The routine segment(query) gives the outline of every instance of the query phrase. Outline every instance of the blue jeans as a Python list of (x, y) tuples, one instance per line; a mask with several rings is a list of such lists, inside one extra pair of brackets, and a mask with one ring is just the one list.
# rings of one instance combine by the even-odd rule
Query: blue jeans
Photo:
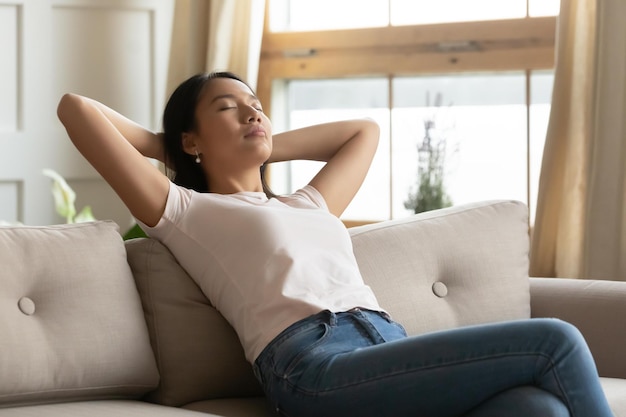
[(599, 382), (594, 362), (583, 337), (574, 326), (555, 319), (533, 319), (461, 328), (408, 337), (403, 328), (382, 313), (356, 309), (347, 312), (335, 313), (324, 311), (293, 324), (272, 341), (255, 361), (254, 370), (266, 393), (279, 415), (295, 417), (371, 416), (416, 417), (460, 416), (483, 417), (493, 416), (548, 417), (608, 417), (612, 414)]

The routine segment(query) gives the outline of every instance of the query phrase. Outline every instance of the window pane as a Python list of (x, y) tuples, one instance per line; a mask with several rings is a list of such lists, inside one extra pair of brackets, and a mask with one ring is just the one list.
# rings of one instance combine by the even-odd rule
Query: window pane
[(343, 109), (366, 108), (388, 108), (388, 82), (386, 78), (364, 78), (360, 79), (312, 80), (289, 81), (289, 107), (293, 110)]
[[(414, 0), (320, 0), (313, 1), (303, 0), (270, 0), (270, 30), (275, 32), (280, 31), (298, 31), (343, 29), (387, 26), (390, 21), (392, 25), (402, 25), (491, 20), (518, 18), (525, 18), (527, 11), (527, 0), (476, 0), (469, 2), (465, 0), (440, 0), (436, 1)], [(560, 0), (528, 0), (528, 12), (531, 17), (559, 15)]]
[(526, 0), (475, 0), (471, 1), (463, 0), (391, 0), (391, 25), (398, 25), (421, 24), (452, 22), (522, 18), (526, 16)]
[[(366, 79), (314, 80), (290, 81), (287, 88), (288, 103), (287, 108), (288, 130), (320, 123), (356, 118), (370, 117), (380, 125), (381, 133), (378, 151), (363, 185), (342, 217), (351, 220), (384, 220), (390, 218), (390, 190), (389, 133), (388, 82), (386, 78)], [(277, 193), (292, 192), (307, 184), (323, 165), (323, 163), (307, 161), (295, 161), (280, 164), (277, 170), (272, 169), (271, 186)]]
[(529, 203), (530, 215), (530, 225), (534, 224), (538, 190), (542, 159), (551, 106), (551, 98), (554, 80), (554, 75), (553, 71), (540, 71), (531, 73), (531, 83), (530, 129), (530, 158), (529, 162), (530, 168), (530, 199)]
[(531, 17), (548, 16), (554, 16), (559, 14), (560, 10), (560, 0), (529, 0), (529, 14)]
[(388, 0), (317, 0), (313, 1), (303, 0), (271, 0), (270, 7), (270, 27), (272, 31), (298, 31), (357, 28), (387, 26), (389, 21), (389, 9)]
[[(404, 205), (417, 186), (419, 158), (424, 158), (424, 137), (429, 136), (431, 147), (440, 141), (445, 143), (444, 164), (444, 188), (453, 205), (491, 199), (516, 199), (529, 204), (532, 225), (534, 215), (543, 148), (549, 116), (553, 78), (553, 71), (532, 72), (531, 81), (530, 132), (527, 139), (526, 76), (522, 71), (513, 73), (450, 75), (395, 78), (392, 83), (393, 107), (389, 113), (389, 81), (385, 78), (288, 81), (283, 96), (284, 103), (274, 108), (285, 108), (285, 130), (313, 124), (353, 118), (371, 117), (381, 125), (381, 139), (378, 151), (364, 185), (342, 217), (351, 220), (382, 220), (407, 216), (413, 212)], [(271, 186), (278, 193), (289, 193), (305, 185), (324, 164), (315, 162), (296, 161), (272, 165)], [(281, 117), (273, 117), (276, 125)]]
[[(510, 74), (486, 74), (399, 78), (394, 80), (393, 87), (394, 105), (392, 111), (392, 217), (402, 217), (411, 213), (403, 204), (418, 185), (418, 147), (424, 148), (424, 137), (429, 136), (431, 149), (439, 143), (445, 143), (443, 174), (444, 189), (454, 204), (491, 199), (506, 199), (527, 200), (527, 137), (526, 133), (525, 74), (521, 72)], [(426, 125), (431, 126), (426, 136)]]

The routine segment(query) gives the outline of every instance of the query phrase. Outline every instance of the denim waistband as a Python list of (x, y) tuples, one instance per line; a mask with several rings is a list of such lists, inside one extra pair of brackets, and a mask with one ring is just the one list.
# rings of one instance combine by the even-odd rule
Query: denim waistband
[(301, 331), (305, 327), (314, 325), (325, 324), (331, 327), (336, 327), (340, 321), (351, 316), (362, 316), (380, 320), (381, 319), (397, 327), (402, 327), (397, 323), (393, 322), (390, 316), (385, 312), (359, 308), (353, 308), (349, 310), (341, 312), (333, 312), (329, 310), (324, 310), (293, 323), (275, 337), (263, 350), (255, 361), (255, 363), (265, 356), (265, 353), (271, 350), (273, 346)]
[(367, 309), (353, 308), (343, 312), (333, 312), (329, 310), (324, 310), (293, 323), (284, 330), (269, 343), (268, 346), (277, 341), (286, 337), (304, 325), (316, 323), (325, 323), (331, 326), (336, 326), (340, 317), (356, 313), (360, 313), (364, 315), (374, 315), (379, 316), (390, 322), (391, 320), (390, 316), (386, 313), (382, 311), (376, 311)]

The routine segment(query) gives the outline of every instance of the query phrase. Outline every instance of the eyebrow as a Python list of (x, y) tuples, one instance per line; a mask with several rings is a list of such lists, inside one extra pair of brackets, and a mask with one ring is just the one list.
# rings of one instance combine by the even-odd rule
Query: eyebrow
[[(222, 94), (224, 95), (219, 95), (215, 97), (212, 99), (210, 104), (212, 104), (218, 100), (223, 99), (236, 99), (237, 97), (233, 94)], [(249, 94), (248, 96), (254, 100), (260, 102), (260, 101), (257, 96), (253, 94)]]

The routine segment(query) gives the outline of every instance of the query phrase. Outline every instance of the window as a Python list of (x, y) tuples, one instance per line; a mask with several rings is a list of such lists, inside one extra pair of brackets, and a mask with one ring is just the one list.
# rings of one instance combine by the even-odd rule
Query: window
[[(381, 125), (381, 139), (378, 152), (363, 186), (343, 216), (343, 220), (374, 221), (405, 217), (413, 212), (404, 205), (417, 183), (418, 163), (427, 135), (429, 143), (444, 142), (443, 165), (444, 189), (453, 204), (489, 199), (516, 199), (528, 203), (533, 217), (543, 145), (550, 107), (553, 74), (554, 34), (559, 2), (543, 0), (517, 1), (482, 0), (471, 2), (474, 7), (456, 16), (444, 10), (460, 10), (468, 4), (467, 0), (444, 0), (435, 5), (421, 0), (361, 0), (356, 7), (351, 0), (335, 1), (269, 0), (270, 24), (265, 33), (259, 77), (258, 92), (262, 100), (268, 103), (276, 131), (327, 121), (358, 117), (371, 117)], [(296, 161), (272, 167), (271, 184), (277, 193), (289, 192), (305, 184), (319, 168), (320, 163)], [(451, 23), (432, 23), (462, 19), (470, 21)], [(341, 12), (341, 6), (360, 13)], [(334, 13), (327, 13), (332, 5)]]
[[(379, 146), (368, 175), (360, 190), (344, 213), (343, 218), (357, 220), (381, 220), (390, 218), (390, 199), (391, 195), (390, 182), (390, 120), (388, 80), (384, 78), (348, 78), (325, 80), (295, 80), (286, 82), (284, 88), (288, 92), (282, 96), (287, 99), (287, 120), (281, 124), (289, 129), (307, 126), (313, 124), (355, 118), (369, 117), (377, 121), (381, 130)], [(272, 167), (271, 180), (273, 190), (278, 193), (287, 193), (305, 185), (321, 167), (323, 163), (310, 161), (294, 161), (283, 164), (278, 169)]]
[(420, 24), (507, 19), (558, 15), (561, 0), (472, 0), (354, 0), (270, 0), (272, 5), (269, 9), (270, 30), (274, 32), (364, 28), (371, 27), (381, 27), (389, 25), (416, 25)]

